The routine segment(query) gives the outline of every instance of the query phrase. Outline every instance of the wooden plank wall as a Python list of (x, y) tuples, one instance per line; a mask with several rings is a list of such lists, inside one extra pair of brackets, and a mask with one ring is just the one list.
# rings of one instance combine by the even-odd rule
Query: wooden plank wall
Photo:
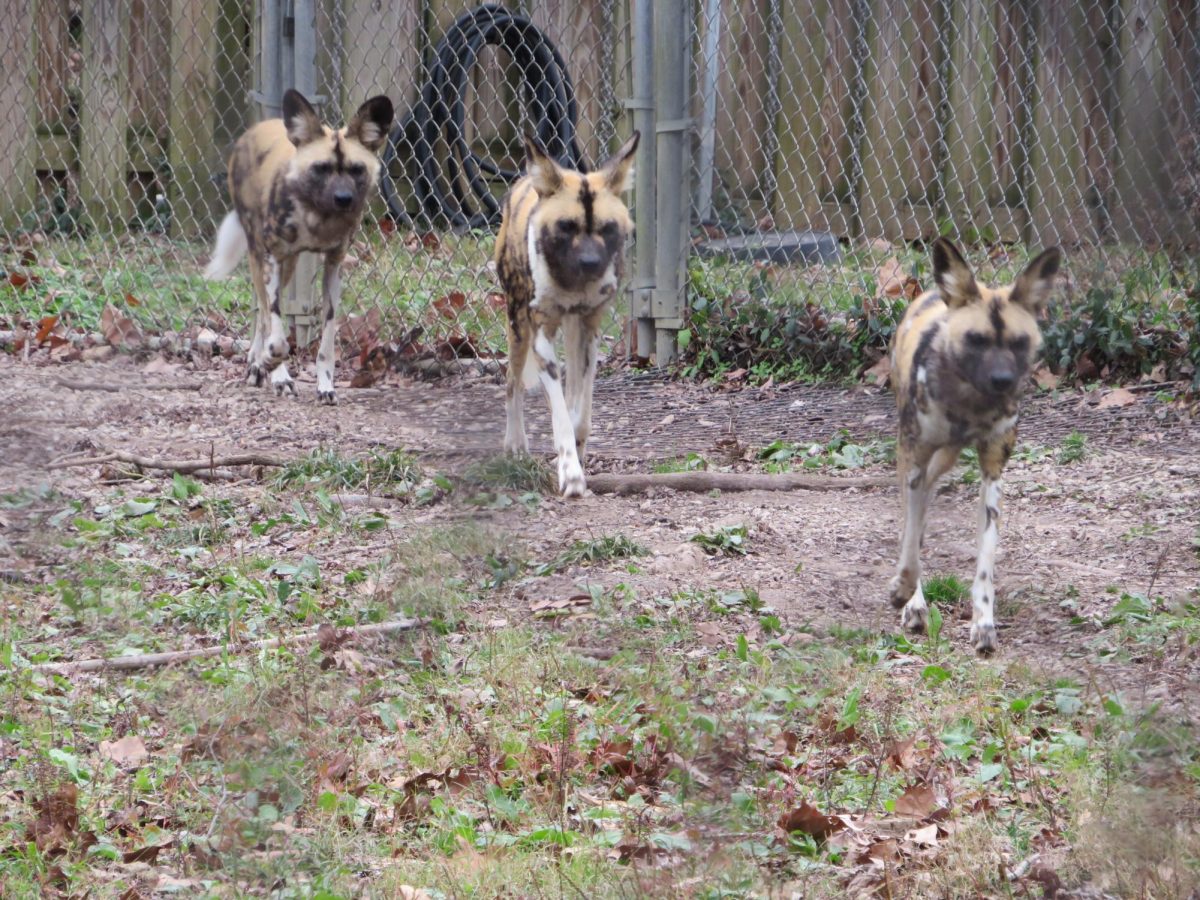
[[(783, 3), (783, 34), (768, 35), (769, 0), (722, 0), (715, 152), (717, 213), (725, 220), (751, 224), (770, 213), (779, 227), (808, 227), (905, 239), (931, 235), (947, 217), (961, 230), (1027, 240), (1196, 239), (1195, 224), (1170, 207), (1180, 134), (1200, 120), (1200, 0), (884, 0), (797, 0)], [(197, 211), (184, 231), (196, 232), (214, 204), (211, 171), (254, 113), (246, 98), (252, 54), (247, 36), (257, 0), (89, 0), (75, 25), (69, 0), (20, 0), (1, 35), (33, 29), (36, 39), (9, 59), (0, 99), (11, 113), (0, 124), (6, 146), (27, 148), (6, 161), (5, 180), (23, 186), (8, 193), (26, 203), (30, 153), (39, 173), (71, 174), (96, 225), (118, 230), (172, 165), (181, 166), (171, 196)], [(320, 0), (321, 80), (332, 105), (348, 116), (369, 93), (386, 91), (403, 114), (415, 95), (423, 48), (432, 47), (450, 22), (474, 3), (463, 0)], [(619, 103), (629, 92), (627, 68), (615, 76), (603, 73), (605, 41), (615, 41), (615, 60), (628, 67), (625, 37), (608, 35), (614, 23), (628, 23), (632, 0), (513, 0), (555, 41), (571, 69), (580, 108), (580, 138), (590, 160), (603, 157), (612, 134), (609, 78)], [(488, 50), (472, 78), (470, 138), (489, 148), (517, 147), (516, 78), (504, 53)], [(770, 122), (768, 55), (774, 38), (779, 54), (778, 115)], [(695, 50), (702, 47), (702, 4), (696, 2)], [(33, 151), (13, 130), (36, 131)], [(856, 35), (865, 37), (866, 59), (855, 59)], [(699, 76), (692, 82), (696, 113), (700, 113)], [(9, 199), (4, 219), (11, 223), (17, 202)], [(771, 129), (779, 149), (767, 159)]]

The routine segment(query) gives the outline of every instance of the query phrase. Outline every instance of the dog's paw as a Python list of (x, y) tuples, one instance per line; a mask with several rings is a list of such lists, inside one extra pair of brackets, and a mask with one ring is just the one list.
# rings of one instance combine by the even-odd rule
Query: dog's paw
[(906, 578), (897, 573), (889, 582), (889, 602), (893, 608), (900, 609), (906, 606), (916, 589), (916, 582), (911, 578)]
[(271, 374), (271, 382), (277, 396), (281, 396), (288, 395), (294, 398), (298, 396), (294, 382), (287, 370), (286, 366), (281, 365), (274, 370)]
[(333, 406), (338, 404), (336, 393), (333, 389), (329, 390), (318, 390), (318, 400), (320, 404)]
[(247, 369), (245, 382), (248, 386), (261, 387), (266, 379), (266, 372), (259, 364), (250, 364)]
[(973, 623), (970, 632), (971, 644), (979, 655), (990, 656), (998, 650), (998, 644), (997, 631), (995, 625), (991, 623)]
[(582, 468), (577, 460), (559, 460), (559, 486), (561, 495), (566, 498), (576, 498), (583, 497), (586, 492), (586, 481)]
[(916, 605), (910, 603), (904, 607), (901, 618), (901, 624), (904, 629), (912, 632), (922, 634), (927, 631), (928, 609), (924, 604)]

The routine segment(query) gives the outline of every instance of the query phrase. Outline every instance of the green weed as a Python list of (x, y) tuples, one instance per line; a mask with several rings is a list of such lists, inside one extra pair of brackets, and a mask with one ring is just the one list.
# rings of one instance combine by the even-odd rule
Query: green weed
[(700, 545), (707, 554), (743, 555), (747, 554), (748, 529), (743, 525), (722, 526), (710, 532), (702, 532), (693, 536), (690, 540)]
[(1061, 465), (1069, 465), (1084, 459), (1088, 453), (1088, 440), (1085, 434), (1075, 430), (1065, 437), (1056, 454), (1056, 462)]

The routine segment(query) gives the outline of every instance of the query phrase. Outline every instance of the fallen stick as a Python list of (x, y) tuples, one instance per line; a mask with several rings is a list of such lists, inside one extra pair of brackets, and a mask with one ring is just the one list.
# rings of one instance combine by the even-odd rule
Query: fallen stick
[(168, 391), (168, 390), (197, 391), (204, 387), (201, 382), (187, 381), (189, 382), (135, 383), (121, 385), (59, 378), (55, 383), (59, 386), (78, 391), (96, 391), (116, 393), (133, 390)]
[[(200, 658), (215, 657), (226, 653), (239, 654), (255, 650), (277, 648), (284, 645), (308, 643), (318, 639), (321, 634), (320, 628), (286, 637), (266, 639), (234, 645), (222, 645), (197, 649), (84, 660), (71, 662), (45, 663), (30, 666), (31, 671), (53, 671), (62, 674), (101, 671), (127, 671), (153, 667)], [(416, 618), (349, 628), (337, 633), (339, 643), (346, 639), (377, 635), (389, 634), (415, 629), (421, 623)]]
[(708, 472), (707, 471), (651, 474), (596, 474), (588, 478), (587, 485), (595, 493), (631, 494), (657, 487), (689, 492), (766, 490), (773, 491), (809, 490), (816, 491), (831, 491), (861, 488), (893, 487), (896, 483), (895, 477), (838, 477), (793, 473), (776, 474)]
[(118, 461), (125, 462), (143, 468), (165, 470), (188, 474), (215, 468), (258, 465), (268, 467), (285, 467), (291, 460), (279, 457), (255, 453), (239, 454), (200, 460), (163, 460), (142, 456), (124, 451), (116, 450), (100, 456), (76, 460), (67, 460), (51, 464), (46, 468), (57, 469), (91, 465), (105, 462)]

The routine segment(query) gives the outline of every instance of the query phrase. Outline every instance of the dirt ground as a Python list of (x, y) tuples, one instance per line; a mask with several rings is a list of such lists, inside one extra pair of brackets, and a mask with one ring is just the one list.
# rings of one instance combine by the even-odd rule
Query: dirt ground
[[(1008, 469), (998, 568), (1001, 653), (1032, 667), (1071, 676), (1104, 691), (1118, 691), (1133, 704), (1160, 702), (1186, 722), (1200, 719), (1197, 647), (1167, 644), (1143, 656), (1104, 653), (1101, 621), (1124, 591), (1194, 603), (1200, 586), (1200, 558), (1196, 546), (1200, 517), (1200, 423), (1150, 390), (1136, 390), (1126, 405), (1102, 405), (1103, 391), (1066, 390), (1031, 400), (1025, 410), (1021, 441), (1054, 449), (1074, 429), (1086, 434), (1088, 454), (1073, 464), (1018, 457)], [(283, 400), (241, 384), (242, 365), (219, 359), (202, 371), (190, 364), (123, 357), (105, 363), (37, 366), (0, 355), (0, 493), (47, 484), (69, 497), (94, 495), (98, 467), (47, 470), (48, 463), (65, 453), (91, 448), (120, 449), (172, 459), (253, 450), (293, 457), (323, 445), (351, 457), (376, 446), (409, 448), (440, 470), (454, 473), (468, 460), (496, 452), (503, 432), (503, 388), (494, 377), (475, 374), (426, 384), (396, 376), (381, 386), (358, 391), (341, 385), (338, 408), (318, 406), (311, 371), (299, 376), (300, 400)], [(473, 516), (522, 537), (535, 552), (553, 553), (576, 538), (622, 533), (650, 547), (656, 556), (625, 580), (649, 595), (681, 589), (753, 587), (792, 627), (894, 629), (899, 617), (884, 602), (898, 532), (898, 496), (891, 487), (827, 492), (750, 492), (717, 496), (663, 491), (626, 497), (603, 495), (570, 502), (548, 497), (535, 509), (480, 510), (453, 503), (411, 513), (422, 518)], [(644, 376), (619, 375), (598, 383), (591, 471), (646, 471), (649, 460), (697, 452), (716, 465), (744, 466), (745, 451), (781, 438), (799, 443), (826, 442), (843, 427), (858, 440), (892, 433), (891, 396), (881, 389), (790, 386), (721, 391)], [(926, 572), (956, 573), (968, 582), (974, 566), (975, 487), (950, 479), (933, 509), (924, 552)], [(24, 577), (37, 564), (22, 545), (22, 511), (0, 510), (0, 567), (10, 577)], [(688, 538), (722, 523), (750, 527), (748, 556), (707, 558)], [(533, 446), (548, 452), (548, 424), (543, 399), (532, 392), (528, 398)], [(966, 653), (966, 609), (948, 635)], [(262, 491), (261, 484), (246, 480), (220, 489), (240, 493)], [(514, 611), (534, 599), (508, 593)], [(563, 586), (545, 578), (541, 590), (551, 594)], [(574, 582), (579, 571), (555, 577)]]

